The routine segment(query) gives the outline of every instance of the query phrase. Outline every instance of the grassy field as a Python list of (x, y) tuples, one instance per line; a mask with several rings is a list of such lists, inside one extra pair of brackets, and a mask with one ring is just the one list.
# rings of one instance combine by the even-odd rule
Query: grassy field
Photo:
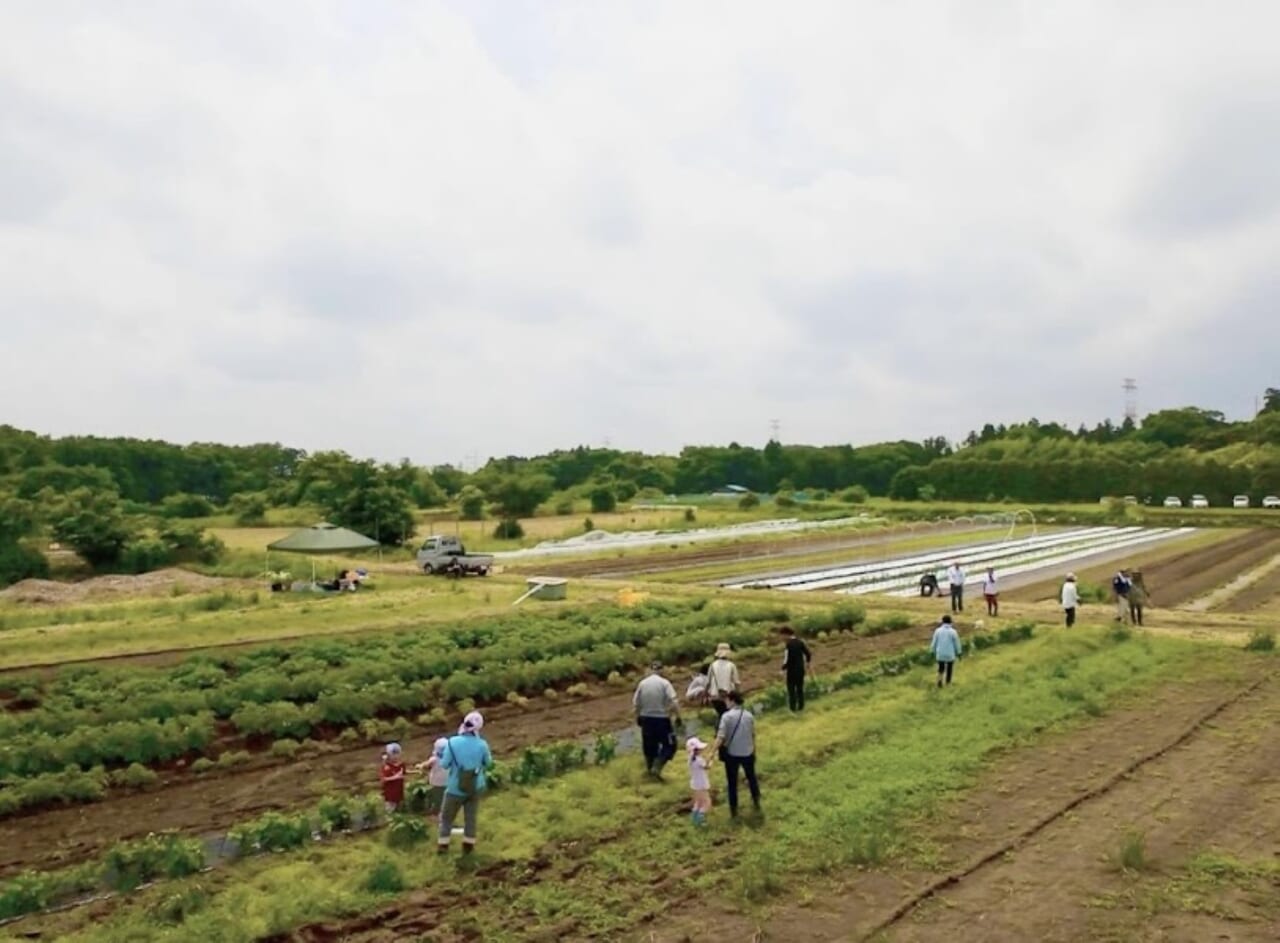
[[(1110, 605), (1085, 605), (1080, 630), (1063, 631), (1055, 602), (1012, 601), (992, 629), (1026, 618), (1038, 624), (1033, 640), (980, 651), (960, 662), (956, 687), (938, 692), (927, 669), (892, 660), (883, 671), (859, 662), (856, 683), (815, 699), (805, 715), (761, 714), (760, 757), (767, 817), (734, 826), (719, 807), (708, 830), (695, 832), (686, 821), (683, 775), (661, 785), (645, 780), (632, 756), (493, 793), (483, 809), (483, 851), (470, 869), (423, 852), (421, 826), (329, 839), (286, 853), (253, 857), (66, 914), (28, 917), (1, 932), (86, 941), (251, 940), (323, 923), (300, 938), (486, 940), (641, 939), (676, 908), (715, 902), (699, 919), (733, 919), (745, 934), (792, 893), (830, 896), (832, 883), (868, 880), (880, 888), (945, 857), (950, 846), (933, 825), (943, 809), (963, 808), (1015, 750), (1034, 753), (1053, 737), (1082, 732), (1119, 711), (1139, 711), (1174, 682), (1227, 692), (1274, 663), (1274, 653), (1241, 649), (1270, 628), (1266, 609), (1244, 613), (1155, 610), (1147, 632), (1109, 629)], [(564, 616), (564, 632), (603, 632), (579, 651), (503, 654), (519, 630), (510, 605), (526, 588), (523, 576), (448, 580), (377, 571), (372, 589), (344, 595), (273, 594), (254, 583), (232, 583), (214, 590), (50, 606), (6, 604), (0, 608), (0, 669), (44, 664), (48, 680), (57, 664), (128, 655), (129, 686), (143, 700), (169, 697), (160, 684), (183, 650), (265, 643), (261, 659), (280, 661), (272, 685), (329, 671), (347, 694), (377, 690), (395, 654), (374, 655), (392, 635), (413, 639), (402, 651), (405, 680), (432, 677), (446, 715), (484, 674), (521, 672), (543, 659), (600, 656), (596, 680), (613, 664), (638, 665), (636, 651), (610, 652), (607, 624), (625, 622), (623, 597), (678, 603), (675, 613), (770, 607), (797, 623), (830, 612), (836, 597), (823, 593), (733, 592), (660, 580), (572, 580), (569, 604), (528, 603), (519, 611)], [(1164, 883), (1150, 880), (1143, 893), (1166, 901), (1184, 887), (1201, 894), (1206, 880), (1263, 888), (1273, 875), (1229, 841), (1210, 858), (1198, 847)], [(90, 710), (72, 690), (87, 668), (66, 671), (72, 685), (44, 706), (19, 704), (16, 684), (0, 690), (7, 721), (24, 736), (58, 735), (69, 709)], [(858, 598), (873, 643), (881, 627), (897, 626), (906, 645), (919, 645), (942, 608), (938, 600)], [(448, 676), (433, 668), (433, 631), (449, 632), (481, 653)], [(626, 714), (626, 692), (611, 681), (583, 692), (573, 732), (605, 732), (590, 719), (595, 697)], [(873, 551), (877, 556), (978, 539), (972, 533), (905, 536)], [(254, 718), (237, 710), (225, 721), (204, 762), (254, 726)], [(254, 656), (227, 662), (226, 689), (254, 684)], [(563, 691), (530, 692), (548, 720), (566, 705)], [(773, 638), (748, 627), (743, 648), (771, 658)], [(688, 651), (703, 651), (733, 620), (686, 626), (708, 634)], [(290, 769), (283, 753), (262, 766), (262, 784)], [(0, 884), (0, 913), (12, 894), (34, 893), (32, 884)], [(1209, 550), (1223, 535), (1207, 531), (1182, 547)], [(856, 649), (833, 636), (815, 642), (817, 652)], [(243, 554), (261, 529), (234, 529)], [(192, 674), (213, 695), (215, 679), (197, 663)], [(182, 780), (210, 790), (233, 776)], [(961, 634), (971, 637), (977, 613), (960, 619)], [(92, 805), (52, 811), (93, 817)], [(329, 638), (359, 640), (344, 653)], [(842, 666), (823, 664), (823, 680), (834, 678)], [(166, 802), (168, 784), (156, 784), (155, 802)], [(558, 623), (544, 630), (563, 643)]]
[[(254, 940), (316, 921), (340, 920), (378, 909), (412, 888), (411, 904), (443, 940), (468, 937), (497, 941), (620, 937), (680, 901), (713, 899), (745, 912), (845, 868), (889, 867), (917, 852), (912, 825), (963, 793), (1004, 750), (1098, 718), (1171, 676), (1238, 680), (1243, 656), (1237, 651), (1170, 638), (1139, 637), (1099, 630), (1048, 632), (1027, 643), (991, 651), (962, 662), (956, 687), (938, 692), (925, 670), (826, 696), (804, 715), (762, 718), (759, 750), (768, 817), (735, 829), (720, 808), (706, 831), (693, 831), (678, 811), (686, 791), (682, 782), (648, 783), (633, 760), (579, 772), (533, 787), (496, 794), (483, 808), (483, 851), (472, 870), (415, 849), (391, 849), (380, 835), (325, 843), (298, 852), (261, 858), (145, 891), (103, 920), (75, 911), (48, 924), (62, 940)], [(687, 867), (710, 854), (731, 867)]]

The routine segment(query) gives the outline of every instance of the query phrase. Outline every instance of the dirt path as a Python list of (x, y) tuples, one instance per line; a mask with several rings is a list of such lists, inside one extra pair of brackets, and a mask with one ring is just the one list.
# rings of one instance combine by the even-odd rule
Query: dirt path
[[(1170, 608), (1181, 605), (1231, 580), (1280, 552), (1280, 531), (1255, 528), (1206, 547), (1196, 547), (1140, 566), (1150, 593), (1150, 607), (1155, 608)], [(1061, 578), (1055, 577), (1015, 589), (1005, 595), (1009, 600), (1034, 601), (1055, 599), (1060, 591)], [(1081, 582), (1107, 586), (1116, 567), (1096, 566), (1075, 570)], [(1141, 562), (1141, 553), (1130, 556), (1135, 557)]]
[(1260, 573), (1255, 570), (1257, 578), (1219, 606), (1217, 610), (1227, 612), (1249, 612), (1266, 605), (1280, 596), (1280, 554), (1271, 560), (1271, 569)]
[(1280, 688), (1274, 680), (1226, 709), (1195, 736), (1145, 766), (1112, 789), (1049, 825), (1022, 847), (995, 860), (890, 928), (887, 941), (953, 941), (956, 925), (981, 926), (989, 939), (1034, 939), (1043, 943), (1089, 939), (1274, 941), (1280, 937), (1280, 924), (1262, 910), (1237, 899), (1232, 918), (1171, 910), (1152, 915), (1098, 903), (1134, 884), (1134, 879), (1121, 873), (1113, 861), (1128, 833), (1144, 834), (1145, 852), (1154, 868), (1172, 872), (1209, 846), (1270, 862), (1280, 853)]
[[(1156, 691), (1152, 701), (1111, 713), (1096, 722), (1018, 750), (988, 772), (978, 786), (938, 811), (924, 828), (924, 840), (936, 842), (942, 857), (932, 868), (906, 867), (850, 873), (832, 880), (806, 884), (804, 905), (783, 904), (761, 919), (703, 903), (635, 934), (636, 943), (676, 943), (699, 938), (698, 926), (716, 925), (727, 937), (765, 941), (926, 940), (1126, 940), (1140, 937), (1099, 935), (1088, 896), (1112, 888), (1119, 879), (1106, 860), (1129, 827), (1148, 828), (1151, 853), (1159, 860), (1174, 860), (1237, 831), (1266, 837), (1275, 847), (1280, 810), (1276, 794), (1280, 774), (1280, 683), (1267, 680), (1265, 664), (1246, 681), (1225, 689), (1221, 681), (1174, 682)], [(969, 873), (935, 895), (924, 895), (951, 876)], [(1258, 784), (1270, 780), (1270, 791), (1251, 794)], [(1262, 935), (1221, 939), (1275, 939)], [(1224, 801), (1234, 806), (1220, 815)]]
[(1270, 578), (1280, 566), (1280, 553), (1264, 561), (1259, 565), (1240, 573), (1237, 577), (1189, 603), (1185, 607), (1188, 611), (1203, 612), (1213, 609), (1227, 609), (1237, 597), (1260, 582), (1270, 585)]
[[(86, 859), (116, 841), (170, 829), (199, 834), (217, 834), (234, 824), (269, 810), (304, 805), (327, 791), (367, 791), (376, 789), (377, 745), (362, 744), (340, 751), (224, 773), (210, 773), (203, 778), (181, 773), (170, 774), (162, 789), (140, 793), (122, 794), (96, 804), (51, 809), (30, 815), (0, 821), (0, 878), (28, 867), (49, 868)], [(617, 686), (594, 685), (588, 698), (535, 699), (525, 710), (505, 703), (486, 710), (486, 737), (499, 757), (530, 745), (626, 729), (632, 722), (633, 679)], [(815, 670), (822, 673), (928, 642), (933, 624), (868, 638), (847, 635), (814, 644)], [(779, 680), (773, 657), (740, 662), (746, 690), (753, 690)], [(403, 743), (410, 763), (425, 757), (435, 737), (446, 731), (416, 729)], [(682, 693), (691, 668), (674, 666), (668, 674)]]

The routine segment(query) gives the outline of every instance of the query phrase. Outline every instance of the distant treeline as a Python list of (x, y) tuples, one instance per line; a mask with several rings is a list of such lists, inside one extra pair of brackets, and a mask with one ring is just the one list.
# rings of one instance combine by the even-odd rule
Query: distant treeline
[(1252, 421), (1228, 422), (1221, 413), (1191, 407), (1151, 413), (1141, 421), (1074, 429), (1034, 420), (1009, 426), (983, 426), (955, 445), (943, 438), (862, 445), (690, 445), (674, 456), (584, 446), (538, 456), (493, 458), (476, 471), (356, 459), (342, 452), (307, 452), (275, 443), (241, 446), (82, 436), (55, 438), (0, 425), (0, 571), (25, 574), (38, 565), (25, 537), (45, 531), (100, 567), (138, 567), (189, 556), (213, 557), (218, 548), (173, 520), (227, 513), (242, 525), (262, 522), (271, 507), (315, 506), (330, 519), (395, 545), (413, 537), (417, 509), (453, 505), (468, 519), (529, 517), (544, 508), (569, 513), (578, 499), (588, 499), (593, 512), (612, 510), (619, 501), (708, 492), (730, 485), (795, 500), (838, 492), (917, 499), (1033, 502), (1094, 501), (1103, 496), (1133, 495), (1146, 498), (1203, 493), (1216, 505), (1241, 492), (1256, 497), (1280, 492), (1280, 390), (1268, 389), (1263, 409)]

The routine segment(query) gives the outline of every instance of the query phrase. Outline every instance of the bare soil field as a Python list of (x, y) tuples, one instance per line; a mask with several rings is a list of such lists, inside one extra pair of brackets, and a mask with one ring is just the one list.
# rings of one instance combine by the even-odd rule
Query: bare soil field
[[(1243, 532), (1213, 544), (1184, 550), (1167, 557), (1156, 556), (1154, 562), (1144, 563), (1140, 556), (1130, 563), (1141, 567), (1151, 598), (1151, 608), (1173, 608), (1198, 597), (1227, 582), (1280, 552), (1280, 532), (1270, 529), (1256, 529)], [(1061, 577), (1055, 576), (1003, 593), (1001, 599), (1031, 601), (1056, 599), (1061, 587)], [(1115, 565), (1079, 568), (1075, 571), (1080, 582), (1107, 586), (1116, 569)]]
[(864, 536), (824, 534), (778, 539), (741, 540), (713, 547), (683, 548), (612, 559), (602, 556), (596, 559), (558, 560), (550, 556), (546, 560), (525, 562), (506, 568), (504, 572), (565, 577), (620, 577), (641, 576), (716, 563), (727, 563), (748, 558), (767, 558), (772, 560), (824, 552), (868, 548), (912, 537), (957, 534), (991, 529), (987, 524), (959, 525), (945, 523), (914, 526), (909, 529), (902, 526)]
[[(196, 834), (219, 834), (238, 822), (271, 809), (284, 809), (313, 801), (320, 794), (337, 790), (368, 791), (377, 789), (378, 745), (365, 743), (352, 747), (335, 748), (335, 752), (283, 762), (263, 755), (257, 765), (199, 776), (183, 770), (167, 770), (162, 787), (138, 793), (121, 793), (93, 805), (52, 808), (0, 822), (0, 877), (31, 867), (47, 868), (82, 860), (116, 841), (170, 828)], [(504, 703), (486, 709), (486, 738), (499, 756), (516, 752), (524, 746), (618, 731), (632, 725), (633, 678), (615, 687), (596, 683), (585, 698), (535, 699), (524, 709)], [(822, 673), (929, 642), (932, 623), (870, 638), (846, 635), (813, 644), (816, 671)], [(774, 684), (780, 677), (773, 657), (740, 661), (746, 691)], [(403, 744), (410, 763), (425, 758), (434, 739), (445, 730), (416, 728)], [(667, 673), (681, 694), (694, 666), (672, 666)]]
[[(922, 824), (921, 860), (901, 866), (842, 874), (822, 886), (806, 888), (805, 899), (754, 916), (704, 903), (671, 907), (679, 916), (635, 933), (635, 941), (681, 943), (701, 938), (700, 927), (714, 925), (726, 937), (764, 941), (924, 941), (956, 939), (1066, 941), (1101, 940), (1272, 941), (1280, 937), (1280, 895), (1243, 892), (1227, 883), (1191, 902), (1173, 890), (1190, 859), (1208, 849), (1248, 861), (1274, 862), (1280, 851), (1280, 683), (1269, 677), (1269, 665), (1259, 662), (1228, 690), (1219, 682), (1171, 682), (1150, 701), (1107, 715), (1093, 724), (1013, 752), (985, 775), (981, 784)], [(1141, 873), (1123, 872), (1117, 861), (1127, 839), (1140, 834), (1147, 864)]]
[(178, 568), (168, 568), (137, 575), (104, 575), (73, 582), (39, 579), (26, 579), (0, 591), (0, 601), (27, 604), (66, 605), (95, 600), (121, 599), (130, 597), (171, 594), (175, 588), (185, 592), (204, 592), (224, 588), (241, 588), (254, 584), (250, 581), (207, 576)]

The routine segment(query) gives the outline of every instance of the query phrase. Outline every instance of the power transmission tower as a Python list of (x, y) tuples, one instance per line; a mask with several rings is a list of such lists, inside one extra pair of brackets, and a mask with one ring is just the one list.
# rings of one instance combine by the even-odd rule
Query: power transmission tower
[(780, 421), (777, 419), (770, 419), (770, 441), (780, 441)]
[(1131, 422), (1136, 422), (1137, 418), (1137, 384), (1135, 379), (1131, 378), (1125, 378), (1122, 387), (1124, 391), (1124, 413), (1125, 419)]

